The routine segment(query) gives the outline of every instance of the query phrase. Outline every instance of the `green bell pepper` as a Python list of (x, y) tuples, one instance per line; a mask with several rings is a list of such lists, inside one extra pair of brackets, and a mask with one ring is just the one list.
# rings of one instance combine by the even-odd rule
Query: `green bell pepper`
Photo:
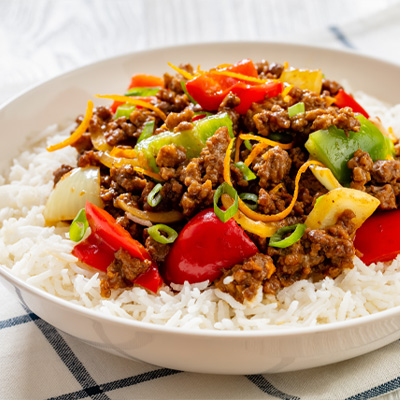
[(146, 158), (149, 165), (155, 172), (160, 171), (156, 164), (156, 158), (159, 151), (163, 146), (171, 144), (184, 147), (186, 150), (186, 154), (187, 160), (198, 156), (205, 145), (208, 138), (214, 135), (217, 129), (221, 127), (227, 127), (230, 136), (233, 137), (232, 121), (227, 113), (220, 113), (218, 114), (209, 116), (195, 121), (192, 129), (179, 132), (175, 132), (167, 131), (140, 141), (135, 147), (138, 153), (142, 153)]
[(318, 160), (330, 169), (339, 182), (346, 186), (350, 184), (351, 180), (351, 172), (346, 163), (352, 158), (355, 152), (359, 149), (369, 153), (373, 161), (386, 159), (388, 155), (394, 155), (394, 150), (393, 143), (385, 136), (381, 132), (373, 123), (360, 114), (355, 117), (361, 122), (360, 132), (349, 131), (347, 137), (345, 131), (331, 125), (328, 129), (319, 130), (309, 135), (309, 138), (305, 144), (306, 148), (312, 157)]

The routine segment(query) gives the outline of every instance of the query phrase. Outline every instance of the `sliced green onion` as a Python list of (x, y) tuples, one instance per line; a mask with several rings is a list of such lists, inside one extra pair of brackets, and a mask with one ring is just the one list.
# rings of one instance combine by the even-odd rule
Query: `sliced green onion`
[(292, 136), (286, 133), (280, 132), (272, 132), (268, 135), (268, 139), (285, 144), (287, 144), (293, 141), (293, 140)]
[(253, 147), (249, 140), (244, 140), (244, 144), (246, 148), (250, 151), (251, 151)]
[(135, 109), (137, 107), (133, 105), (133, 106), (126, 103), (121, 105), (116, 109), (116, 111), (114, 115), (114, 119), (124, 116), (125, 116), (128, 120), (130, 115)]
[(75, 218), (72, 222), (70, 226), (69, 232), (69, 236), (72, 241), (79, 242), (84, 236), (89, 226), (88, 219), (87, 221), (85, 210), (83, 207), (78, 213)]
[[(168, 226), (163, 224), (157, 224), (148, 228), (147, 231), (152, 238), (156, 241), (160, 243), (166, 244), (167, 243), (173, 243), (176, 239), (178, 237), (178, 233), (175, 230)], [(167, 236), (162, 235), (161, 232), (163, 232), (167, 234)]]
[(152, 136), (154, 132), (155, 122), (156, 121), (152, 120), (145, 123), (141, 134), (138, 139), (137, 142), (138, 143)]
[(256, 179), (256, 175), (252, 172), (250, 168), (241, 161), (238, 162), (234, 165), (239, 168), (243, 175), (245, 179), (246, 180), (248, 181)]
[[(256, 194), (252, 193), (241, 193), (239, 196), (246, 204), (251, 210), (256, 210), (258, 205), (258, 197)], [(246, 202), (249, 201), (250, 201), (254, 203), (255, 204), (250, 204)]]
[(160, 192), (163, 186), (163, 185), (159, 183), (154, 186), (154, 187), (150, 192), (147, 197), (147, 201), (148, 203), (151, 207), (155, 207), (161, 202), (162, 198), (162, 196)]
[[(281, 248), (285, 248), (290, 246), (296, 242), (301, 239), (306, 229), (307, 228), (305, 224), (299, 224), (301, 223), (293, 225), (287, 226), (281, 228), (272, 235), (269, 242), (269, 246), (277, 247)], [(283, 239), (282, 239), (284, 235), (290, 232), (294, 232), (291, 235)]]
[(125, 96), (139, 96), (144, 97), (153, 96), (157, 94), (157, 92), (162, 88), (158, 87), (136, 87), (129, 89), (125, 94)]
[[(213, 202), (214, 200), (214, 211), (217, 216), (221, 221), (225, 223), (237, 213), (238, 209), (238, 195), (235, 189), (226, 182), (224, 182), (219, 186), (215, 192)], [(218, 207), (218, 203), (220, 198), (223, 194), (227, 194), (235, 201), (227, 210), (223, 210)]]
[(296, 115), (305, 113), (305, 106), (303, 102), (299, 102), (288, 108), (288, 113), (289, 117), (291, 117), (296, 116)]
[(190, 101), (191, 102), (196, 105), (197, 104), (198, 104), (188, 92), (186, 87), (186, 83), (185, 81), (181, 81), (181, 86), (184, 92), (187, 96)]

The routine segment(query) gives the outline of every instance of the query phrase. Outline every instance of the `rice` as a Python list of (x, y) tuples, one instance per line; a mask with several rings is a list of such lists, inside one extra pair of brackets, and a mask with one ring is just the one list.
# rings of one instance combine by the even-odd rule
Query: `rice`
[[(0, 266), (11, 270), (13, 274), (30, 285), (73, 303), (96, 311), (101, 314), (148, 322), (154, 324), (197, 330), (269, 330), (303, 326), (312, 326), (357, 318), (379, 312), (400, 305), (400, 255), (389, 265), (378, 263), (367, 266), (355, 257), (353, 269), (346, 270), (336, 279), (327, 278), (317, 283), (302, 280), (280, 291), (276, 296), (263, 296), (261, 290), (252, 302), (242, 305), (228, 295), (208, 286), (208, 282), (163, 287), (156, 296), (139, 287), (113, 291), (110, 298), (104, 299), (100, 294), (101, 272), (83, 265), (71, 253), (74, 243), (68, 239), (68, 225), (60, 223), (55, 226), (46, 226), (43, 214), (46, 201), (53, 187), (53, 173), (62, 163), (73, 165), (76, 158), (76, 151), (72, 148), (65, 148), (54, 153), (46, 152), (46, 146), (59, 142), (69, 135), (72, 126), (63, 129), (55, 125), (43, 131), (15, 161), (6, 176), (0, 176)], [(400, 105), (391, 108), (362, 93), (357, 93), (358, 100), (374, 115), (378, 116), (386, 126), (392, 126), (395, 133), (400, 131)]]

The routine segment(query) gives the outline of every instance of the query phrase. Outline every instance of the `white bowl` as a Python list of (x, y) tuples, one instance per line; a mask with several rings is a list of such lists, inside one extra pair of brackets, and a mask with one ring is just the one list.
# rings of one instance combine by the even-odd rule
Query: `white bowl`
[[(358, 356), (379, 348), (400, 338), (400, 307), (358, 319), (312, 327), (294, 328), (266, 332), (244, 331), (195, 331), (161, 326), (114, 317), (105, 316), (55, 297), (27, 284), (14, 276), (8, 269), (0, 267), (0, 276), (4, 284), (37, 315), (57, 328), (89, 344), (114, 354), (169, 368), (195, 372), (230, 374), (249, 374), (298, 370), (325, 365)], [(326, 75), (336, 80), (348, 79), (354, 89), (362, 89), (372, 95), (393, 104), (398, 101), (395, 83), (400, 73), (400, 67), (383, 61), (347, 52), (306, 46), (275, 43), (252, 43), (201, 44), (160, 49), (140, 52), (110, 59), (81, 68), (53, 79), (30, 90), (0, 108), (0, 170), (7, 167), (28, 135), (41, 130), (51, 124), (73, 118), (85, 109), (87, 100), (97, 93), (110, 93), (123, 91), (132, 74), (139, 73), (161, 74), (167, 70), (167, 60), (177, 64), (187, 62), (206, 68), (223, 63), (235, 62), (243, 58), (284, 62), (300, 67), (321, 68)]]

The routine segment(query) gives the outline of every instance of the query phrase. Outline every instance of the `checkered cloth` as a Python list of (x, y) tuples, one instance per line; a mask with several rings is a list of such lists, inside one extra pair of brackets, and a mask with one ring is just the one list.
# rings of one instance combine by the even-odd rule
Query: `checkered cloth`
[[(190, 373), (162, 368), (114, 356), (91, 347), (59, 331), (38, 317), (0, 285), (0, 399), (167, 399), (316, 399), (367, 399), (376, 398), (395, 399), (400, 398), (400, 340), (374, 352), (354, 359), (329, 366), (302, 371), (286, 373), (240, 376), (222, 376)], [(400, 4), (392, 2), (390, 7), (355, 21), (339, 25), (334, 24), (325, 29), (296, 36), (295, 41), (358, 50), (400, 63)], [(228, 31), (224, 39), (232, 39)]]

